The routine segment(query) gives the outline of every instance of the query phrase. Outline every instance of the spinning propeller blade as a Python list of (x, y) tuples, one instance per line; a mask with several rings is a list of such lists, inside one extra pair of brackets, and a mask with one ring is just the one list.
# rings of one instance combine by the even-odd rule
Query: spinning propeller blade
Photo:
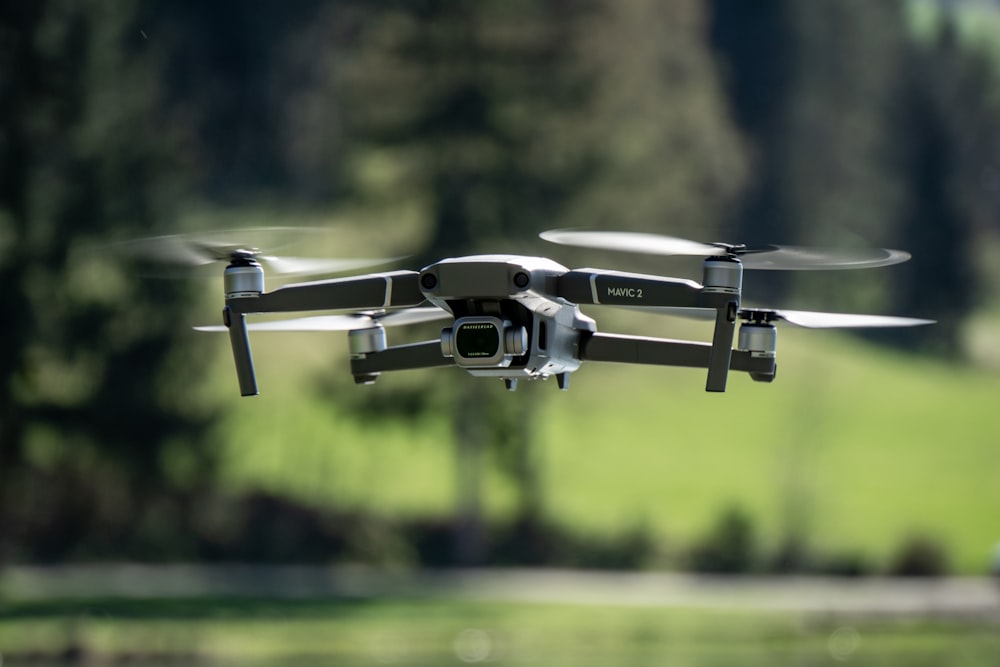
[(557, 244), (659, 255), (726, 256), (741, 260), (745, 269), (768, 270), (829, 270), (869, 268), (887, 266), (907, 261), (911, 256), (903, 251), (877, 248), (865, 249), (813, 248), (793, 246), (769, 246), (751, 247), (721, 243), (705, 244), (664, 235), (632, 232), (611, 232), (576, 230), (550, 230), (540, 234), (540, 238)]
[[(345, 331), (370, 328), (376, 325), (389, 326), (402, 326), (452, 318), (451, 313), (436, 307), (419, 307), (380, 313), (370, 312), (306, 317), (271, 321), (247, 323), (247, 329), (254, 331)], [(229, 329), (221, 325), (195, 326), (195, 331), (212, 332), (224, 332)]]
[(278, 256), (264, 253), (256, 246), (275, 247), (274, 238), (326, 233), (324, 229), (296, 227), (258, 227), (212, 232), (166, 235), (121, 242), (114, 247), (124, 255), (162, 265), (186, 267), (197, 267), (230, 260), (234, 255), (251, 256), (258, 261), (267, 265), (270, 272), (287, 275), (326, 274), (355, 270), (389, 263), (400, 258), (309, 258)]
[[(805, 311), (781, 309), (750, 308), (741, 310), (739, 314), (742, 319), (754, 322), (767, 323), (775, 321), (783, 321), (795, 326), (814, 329), (827, 328), (884, 328), (922, 326), (935, 323), (935, 320), (893, 316)], [(707, 309), (676, 307), (630, 307), (628, 309), (700, 320), (712, 320), (716, 317), (714, 311)]]
[(909, 327), (933, 324), (935, 320), (892, 316), (804, 311), (780, 309), (747, 309), (740, 312), (742, 318), (752, 321), (768, 322), (778, 320), (800, 327), (817, 329), (822, 328), (878, 328)]
[(351, 258), (337, 259), (317, 258), (283, 257), (268, 255), (258, 255), (254, 258), (267, 265), (269, 270), (286, 275), (296, 275), (337, 273), (355, 270), (392, 262), (401, 258)]
[(661, 255), (723, 256), (728, 252), (725, 248), (658, 234), (631, 232), (613, 232), (574, 230), (552, 230), (543, 232), (539, 235), (543, 240), (562, 245)]
[(437, 307), (417, 307), (412, 308), (388, 311), (374, 316), (377, 322), (386, 326), (402, 326), (453, 318), (452, 313)]
[(734, 253), (741, 261), (745, 269), (766, 270), (844, 270), (883, 267), (908, 261), (911, 257), (909, 253), (899, 250), (876, 248), (860, 249), (815, 248), (795, 246), (768, 246), (759, 248), (751, 248)]

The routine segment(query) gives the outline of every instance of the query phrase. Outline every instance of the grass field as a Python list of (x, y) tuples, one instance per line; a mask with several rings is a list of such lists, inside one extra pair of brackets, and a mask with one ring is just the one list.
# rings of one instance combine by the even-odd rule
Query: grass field
[[(602, 378), (586, 377), (579, 405), (555, 404), (550, 434), (552, 469), (560, 471), (560, 479), (551, 479), (554, 514), (605, 528), (633, 519), (655, 525), (658, 532), (688, 539), (703, 529), (723, 503), (736, 502), (750, 509), (768, 540), (797, 525), (817, 547), (830, 551), (858, 550), (880, 559), (907, 534), (924, 532), (940, 536), (951, 548), (958, 568), (969, 572), (984, 569), (1000, 530), (994, 520), (1000, 505), (998, 425), (994, 407), (1000, 379), (866, 347), (843, 338), (793, 331), (782, 340), (779, 376), (772, 386), (757, 385), (737, 377), (724, 397), (697, 392), (700, 374), (614, 369)], [(585, 490), (605, 488), (612, 501), (605, 505)], [(601, 383), (624, 388), (621, 396), (601, 391)]]
[(437, 665), (469, 663), (565, 665), (822, 665), (846, 661), (866, 665), (963, 665), (967, 667), (994, 665), (1000, 648), (996, 627), (988, 621), (955, 623), (944, 620), (857, 619), (719, 611), (699, 611), (637, 607), (529, 604), (432, 600), (357, 601), (236, 599), (158, 600), (91, 599), (38, 602), (0, 604), (0, 649), (6, 657), (4, 665), (92, 663), (193, 664), (236, 664), (365, 665), (370, 664)]
[[(537, 409), (536, 449), (545, 484), (545, 504), (551, 520), (606, 537), (640, 527), (663, 544), (666, 559), (705, 532), (723, 508), (737, 503), (751, 514), (766, 549), (792, 530), (826, 553), (856, 555), (881, 564), (908, 535), (925, 534), (939, 538), (948, 550), (954, 571), (985, 573), (1000, 532), (1000, 453), (999, 374), (889, 351), (840, 335), (791, 329), (780, 332), (778, 379), (771, 385), (753, 383), (744, 375), (732, 376), (727, 394), (706, 395), (701, 371), (588, 364), (575, 375), (569, 393), (546, 385), (542, 391), (506, 393), (498, 381), (490, 397)], [(254, 340), (262, 397), (228, 402), (219, 440), (225, 451), (225, 485), (233, 490), (259, 486), (313, 502), (373, 509), (391, 516), (445, 515), (453, 507), (455, 487), (449, 417), (443, 412), (409, 418), (392, 413), (356, 415), (337, 402), (338, 395), (313, 391), (323, 377), (346, 375), (344, 335), (258, 335)], [(343, 386), (343, 392), (372, 392), (390, 404), (398, 388), (420, 386), (434, 392), (460, 391), (476, 380), (454, 369), (384, 375), (376, 387)], [(625, 314), (603, 329), (671, 336), (707, 336), (701, 325)], [(484, 483), (485, 506), (492, 517), (506, 517), (515, 501), (511, 484), (492, 467)], [(218, 390), (232, 397), (236, 385), (224, 339), (218, 339), (219, 361), (211, 370)]]

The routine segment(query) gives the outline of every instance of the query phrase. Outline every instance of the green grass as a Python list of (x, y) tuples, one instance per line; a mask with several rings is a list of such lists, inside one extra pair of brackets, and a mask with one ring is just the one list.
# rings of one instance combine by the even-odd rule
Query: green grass
[[(778, 378), (771, 386), (734, 373), (726, 394), (706, 395), (702, 371), (588, 364), (574, 375), (572, 390), (506, 393), (497, 381), (490, 400), (520, 402), (525, 410), (539, 409), (536, 448), (543, 475), (548, 516), (561, 523), (593, 534), (614, 535), (639, 527), (649, 530), (669, 554), (691, 545), (729, 504), (740, 504), (752, 514), (764, 548), (772, 550), (789, 530), (798, 530), (817, 551), (858, 555), (881, 564), (908, 535), (925, 534), (941, 538), (958, 573), (984, 573), (1000, 533), (995, 519), (1000, 508), (1000, 416), (997, 409), (1000, 379), (996, 373), (892, 352), (837, 335), (788, 328), (780, 333)], [(454, 505), (453, 447), (447, 410), (410, 419), (392, 413), (353, 415), (347, 407), (350, 393), (320, 396), (313, 390), (320, 379), (346, 372), (344, 335), (257, 335), (254, 342), (262, 395), (254, 399), (232, 399), (219, 432), (225, 463), (223, 485), (232, 491), (259, 486), (312, 502), (373, 509), (391, 516), (445, 515)], [(478, 380), (452, 368), (418, 373), (385, 374), (376, 387), (343, 386), (342, 392), (373, 392), (389, 401), (397, 388), (421, 386), (432, 392), (460, 391)], [(644, 320), (625, 314), (606, 330), (641, 329), (669, 336), (708, 336), (700, 327), (667, 319)], [(484, 483), (485, 508), (492, 517), (508, 516), (516, 497), (509, 481), (491, 466)], [(207, 370), (228, 397), (236, 393), (226, 342), (220, 339), (218, 366)]]
[(0, 640), (9, 664), (68, 656), (96, 661), (151, 660), (237, 664), (331, 664), (376, 664), (437, 665), (467, 662), (561, 665), (717, 664), (778, 665), (828, 664), (844, 660), (877, 665), (995, 664), (1000, 639), (989, 622), (814, 618), (794, 615), (633, 607), (463, 602), (444, 599), (365, 601), (294, 601), (239, 599), (155, 600), (94, 600), (6, 603), (0, 606)]
[(552, 403), (547, 440), (550, 469), (560, 473), (549, 477), (553, 513), (572, 522), (606, 530), (638, 521), (650, 524), (660, 533), (688, 541), (702, 531), (724, 503), (735, 502), (749, 508), (771, 541), (791, 525), (802, 525), (812, 543), (828, 551), (857, 551), (883, 559), (907, 533), (922, 532), (940, 536), (951, 549), (957, 567), (965, 572), (983, 571), (1000, 534), (994, 520), (1000, 503), (997, 397), (1000, 393), (1000, 378), (862, 346), (844, 338), (794, 331), (783, 337), (778, 378), (772, 386), (754, 384), (741, 377), (733, 378), (728, 393), (722, 396), (700, 393), (701, 373), (656, 370), (604, 369), (581, 376), (575, 399)]

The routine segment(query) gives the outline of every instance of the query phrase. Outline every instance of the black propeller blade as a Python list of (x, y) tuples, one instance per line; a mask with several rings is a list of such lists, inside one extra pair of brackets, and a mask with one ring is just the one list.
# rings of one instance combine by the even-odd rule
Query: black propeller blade
[(911, 255), (903, 251), (877, 248), (867, 249), (814, 248), (794, 246), (773, 246), (750, 247), (720, 243), (705, 244), (664, 235), (633, 232), (612, 232), (577, 230), (550, 230), (540, 234), (541, 238), (550, 242), (565, 245), (659, 255), (716, 256), (738, 258), (746, 269), (767, 270), (828, 270), (869, 268), (887, 266), (907, 261)]

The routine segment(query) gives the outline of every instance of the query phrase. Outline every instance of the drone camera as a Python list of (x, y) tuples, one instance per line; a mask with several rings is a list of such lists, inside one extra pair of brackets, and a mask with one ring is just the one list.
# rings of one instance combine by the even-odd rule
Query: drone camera
[(466, 317), (456, 320), (455, 325), (442, 331), (441, 343), (442, 355), (455, 359), (458, 365), (470, 367), (507, 367), (511, 362), (513, 357), (523, 355), (528, 348), (527, 333), (523, 326), (513, 326), (510, 321), (492, 317)]

